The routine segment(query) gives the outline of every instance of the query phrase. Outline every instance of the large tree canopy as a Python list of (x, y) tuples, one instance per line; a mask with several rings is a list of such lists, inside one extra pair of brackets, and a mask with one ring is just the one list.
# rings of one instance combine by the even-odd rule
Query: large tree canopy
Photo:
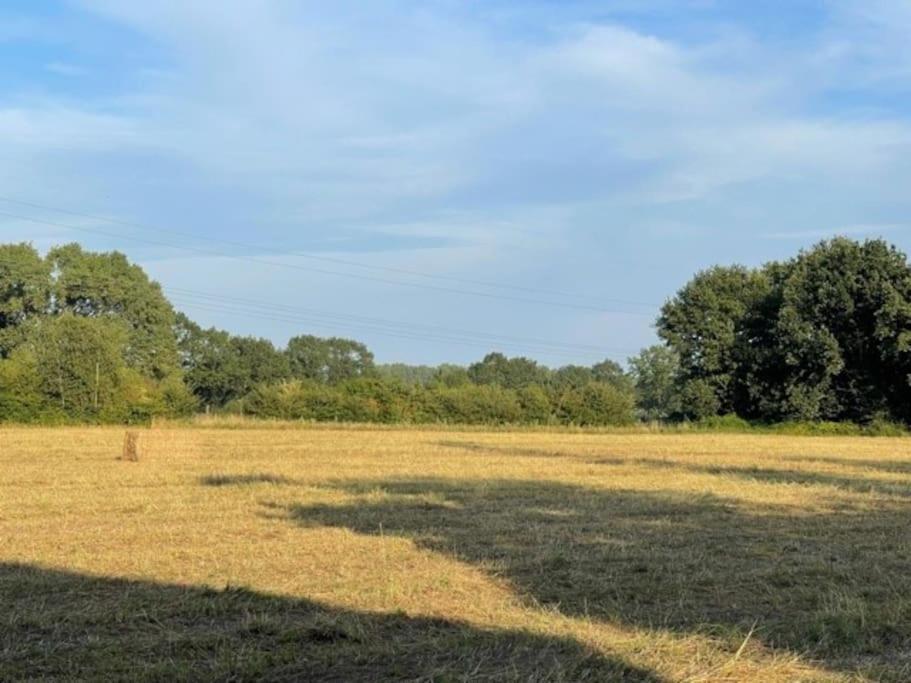
[(93, 253), (84, 251), (79, 245), (71, 244), (50, 250), (47, 259), (54, 276), (52, 289), (55, 312), (70, 312), (76, 315), (90, 317), (113, 317), (126, 323), (129, 330), (125, 358), (128, 365), (147, 376), (160, 379), (177, 370), (178, 366), (177, 348), (173, 333), (175, 318), (173, 309), (157, 283), (151, 281), (140, 267), (132, 264), (120, 253)]
[(679, 379), (685, 407), (694, 417), (699, 406), (702, 412), (735, 412), (745, 417), (768, 419), (822, 419), (868, 421), (880, 416), (908, 421), (911, 404), (911, 273), (906, 256), (878, 239), (860, 243), (840, 238), (822, 243), (786, 263), (771, 263), (759, 269), (716, 268), (699, 274), (665, 306), (658, 321), (658, 333), (680, 357)]
[(293, 337), (288, 343), (287, 352), (291, 372), (294, 377), (332, 384), (359, 377), (370, 376), (375, 370), (373, 355), (364, 344), (351, 340), (339, 338), (325, 339), (310, 335)]
[(12, 245), (0, 245), (0, 358), (7, 357), (14, 347), (23, 341), (25, 324), (47, 313), (50, 303), (51, 281), (51, 267), (30, 244), (14, 244)]

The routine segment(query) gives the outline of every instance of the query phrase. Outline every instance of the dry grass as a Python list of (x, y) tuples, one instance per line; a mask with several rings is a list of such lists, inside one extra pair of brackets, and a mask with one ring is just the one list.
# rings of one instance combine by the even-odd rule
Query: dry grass
[(203, 429), (164, 427), (141, 432), (143, 456), (139, 463), (120, 462), (122, 429), (0, 429), (0, 679), (218, 680), (362, 680), (911, 681), (911, 441), (899, 439), (807, 438), (763, 436), (316, 429)]

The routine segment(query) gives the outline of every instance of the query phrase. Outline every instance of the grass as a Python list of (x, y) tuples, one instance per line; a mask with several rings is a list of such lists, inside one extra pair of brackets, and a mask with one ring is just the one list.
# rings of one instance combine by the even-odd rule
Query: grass
[(418, 429), (258, 429), (249, 423), (199, 428), (171, 425), (140, 431), (141, 461), (118, 461), (124, 431), (116, 428), (0, 428), (0, 680), (294, 680), (889, 681), (911, 681), (911, 443), (908, 439), (699, 433), (668, 434)]

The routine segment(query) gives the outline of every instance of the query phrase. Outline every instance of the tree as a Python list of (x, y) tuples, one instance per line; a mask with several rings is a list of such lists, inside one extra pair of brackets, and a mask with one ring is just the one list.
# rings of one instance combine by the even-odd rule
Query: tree
[(213, 328), (205, 330), (181, 313), (176, 316), (174, 331), (186, 384), (202, 403), (208, 406), (221, 406), (232, 400), (241, 396), (249, 389), (248, 374), (241, 362), (237, 347), (233, 344), (231, 335)]
[(429, 387), (456, 387), (471, 383), (467, 368), (458, 365), (450, 364), (442, 364), (437, 367), (431, 380), (428, 384)]
[(376, 366), (377, 375), (384, 379), (399, 382), (405, 386), (412, 387), (416, 386), (425, 387), (431, 384), (438, 372), (439, 368), (431, 366), (421, 365), (411, 365), (403, 363), (392, 363)]
[(6, 358), (24, 338), (26, 325), (47, 314), (50, 301), (50, 283), (51, 275), (50, 266), (31, 245), (25, 244), (0, 245), (0, 358)]
[(508, 358), (501, 353), (489, 353), (482, 361), (471, 365), (468, 369), (468, 376), (472, 383), (479, 385), (494, 385), (510, 389), (517, 389), (534, 384), (541, 384), (546, 381), (547, 371), (532, 360), (522, 357)]
[(558, 391), (580, 388), (594, 381), (593, 373), (591, 368), (577, 365), (568, 365), (559, 368), (553, 371), (549, 379), (549, 383)]
[(611, 360), (607, 359), (592, 366), (591, 372), (593, 381), (608, 384), (623, 391), (632, 391), (634, 386), (633, 380), (624, 370), (620, 364)]
[(624, 425), (635, 421), (635, 398), (632, 392), (627, 392), (605, 383), (592, 383), (580, 388), (567, 391), (560, 399), (559, 416), (564, 423), (587, 426)]
[(286, 354), (276, 349), (273, 343), (266, 339), (251, 337), (232, 337), (230, 342), (239, 359), (244, 372), (244, 391), (260, 383), (273, 383), (285, 380), (291, 377), (290, 363)]
[(637, 403), (640, 413), (644, 419), (666, 421), (682, 414), (683, 408), (679, 378), (679, 357), (674, 350), (666, 346), (654, 345), (640, 352), (640, 354), (630, 359), (629, 363), (637, 397)]
[(859, 242), (840, 238), (819, 244), (785, 263), (770, 263), (760, 269), (716, 268), (699, 274), (664, 307), (658, 322), (659, 334), (680, 357), (680, 373), (684, 394), (684, 408), (689, 414), (728, 413), (771, 421), (785, 419), (870, 421), (880, 417), (907, 420), (911, 414), (911, 270), (905, 255), (881, 240)]
[(911, 272), (905, 255), (881, 240), (872, 240), (861, 243), (838, 237), (799, 255), (783, 285), (778, 331), (786, 368), (785, 385), (786, 404), (783, 411), (787, 417), (843, 419), (865, 422), (879, 416), (908, 420), (911, 403), (911, 389), (907, 379), (911, 371)]
[[(116, 321), (81, 317), (67, 313), (60, 316), (43, 320), (32, 332), (13, 356), (28, 354), (33, 361), (39, 389), (51, 404), (71, 417), (86, 418), (94, 416), (115, 404), (123, 384), (126, 367), (123, 354), (128, 336), (125, 327)], [(28, 360), (19, 357), (20, 362), (28, 364)]]
[(339, 338), (325, 339), (309, 335), (292, 338), (289, 342), (286, 350), (292, 376), (299, 379), (308, 379), (330, 384), (335, 384), (351, 379), (373, 375), (375, 371), (373, 355), (364, 344), (351, 340)]
[(686, 383), (699, 379), (700, 393), (707, 387), (713, 392), (720, 412), (727, 413), (746, 410), (744, 398), (744, 366), (739, 362), (744, 348), (752, 343), (749, 333), (749, 313), (757, 309), (771, 293), (772, 285), (767, 272), (751, 270), (741, 266), (711, 268), (698, 274), (678, 292), (674, 299), (665, 304), (657, 322), (658, 334), (679, 355), (681, 379)]
[(86, 252), (76, 243), (52, 249), (46, 258), (54, 275), (52, 291), (55, 312), (95, 318), (106, 317), (122, 320), (127, 326), (128, 336), (125, 352), (126, 364), (148, 377), (160, 379), (177, 370), (178, 356), (173, 331), (175, 316), (173, 309), (163, 294), (159, 285), (151, 281), (139, 266), (131, 264), (124, 255), (116, 252), (102, 254)]
[(542, 386), (534, 384), (526, 386), (519, 389), (517, 394), (522, 413), (522, 418), (524, 422), (535, 424), (546, 424), (550, 422), (552, 418), (552, 408), (550, 399), (547, 392)]

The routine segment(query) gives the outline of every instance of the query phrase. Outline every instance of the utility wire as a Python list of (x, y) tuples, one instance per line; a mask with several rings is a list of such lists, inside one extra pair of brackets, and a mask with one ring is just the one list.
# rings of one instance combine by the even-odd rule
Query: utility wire
[[(141, 230), (171, 234), (186, 239), (218, 243), (247, 250), (294, 256), (311, 260), (333, 263), (381, 272), (386, 272), (442, 281), (447, 281), (504, 290), (537, 294), (640, 307), (657, 308), (660, 304), (620, 299), (609, 299), (540, 288), (526, 287), (480, 280), (433, 274), (408, 269), (379, 266), (349, 260), (298, 252), (288, 252), (265, 246), (222, 239), (205, 238), (189, 233), (77, 211), (49, 205), (15, 199), (10, 197), (0, 196), (0, 201), (128, 227)], [(352, 277), (358, 277), (351, 274), (313, 269), (314, 272)], [(440, 291), (454, 291), (465, 294), (485, 295), (481, 293), (446, 288)], [(414, 283), (405, 283), (398, 281), (379, 280), (407, 286), (421, 286)], [(550, 305), (567, 305), (559, 302), (543, 302), (532, 299), (531, 303), (546, 303)], [(35, 220), (13, 214), (0, 214), (27, 220)], [(90, 230), (73, 226), (57, 226), (76, 230)], [(169, 246), (173, 248), (184, 248), (169, 244), (158, 244), (162, 246)], [(100, 234), (109, 234), (95, 230)]]
[[(541, 339), (484, 333), (438, 326), (409, 323), (380, 318), (352, 315), (306, 308), (286, 306), (269, 302), (221, 295), (174, 287), (166, 287), (169, 298), (178, 298), (196, 300), (205, 303), (227, 303), (286, 314), (307, 316), (350, 323), (375, 325), (422, 334), (441, 334), (453, 337), (469, 338), (491, 344), (507, 343), (545, 348), (578, 352), (603, 353), (607, 349), (598, 345), (554, 341)], [(612, 349), (619, 353), (636, 352), (630, 349)]]
[[(228, 304), (221, 304), (190, 299), (186, 300), (179, 297), (175, 301), (181, 306), (208, 312), (236, 314), (278, 322), (299, 323), (303, 321), (313, 322), (313, 319), (288, 314), (266, 313), (261, 311)], [(483, 348), (490, 350), (490, 344), (484, 341), (433, 335), (412, 333), (356, 324), (317, 320), (317, 322), (341, 329), (353, 329), (395, 338), (423, 341), (436, 341)], [(517, 346), (513, 344), (500, 344), (500, 346), (517, 348), (549, 355), (570, 358), (577, 360), (581, 358), (580, 354), (552, 349), (532, 349), (526, 346)], [(600, 360), (607, 356), (617, 359), (622, 355), (601, 353), (586, 355), (587, 360)]]

